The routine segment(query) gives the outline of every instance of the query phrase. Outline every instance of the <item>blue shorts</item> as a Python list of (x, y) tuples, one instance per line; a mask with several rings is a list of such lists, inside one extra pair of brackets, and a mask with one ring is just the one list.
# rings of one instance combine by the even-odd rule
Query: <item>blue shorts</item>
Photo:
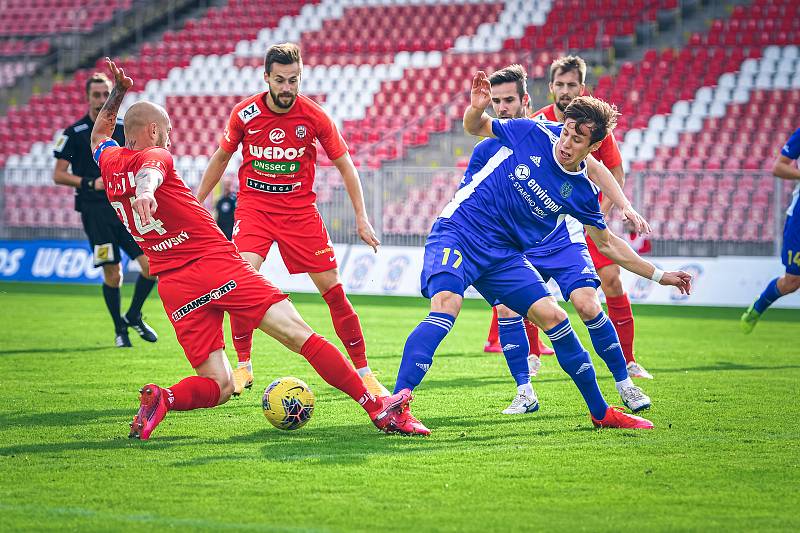
[(800, 216), (792, 216), (787, 217), (784, 228), (782, 251), (781, 255), (783, 264), (786, 268), (786, 273), (794, 275), (800, 275)]
[(462, 295), (471, 284), (491, 305), (502, 303), (521, 315), (526, 315), (529, 308), (534, 302), (550, 294), (543, 279), (521, 252), (512, 249), (496, 247), (473, 235), (468, 235), (458, 227), (437, 219), (426, 242), (423, 269), (421, 275), (421, 292), (427, 299), (444, 290)]
[(570, 295), (576, 288), (589, 287), (595, 289), (601, 285), (586, 244), (578, 241), (558, 249), (537, 248), (526, 251), (525, 256), (541, 275), (546, 282), (553, 278), (559, 286), (565, 299), (569, 300)]

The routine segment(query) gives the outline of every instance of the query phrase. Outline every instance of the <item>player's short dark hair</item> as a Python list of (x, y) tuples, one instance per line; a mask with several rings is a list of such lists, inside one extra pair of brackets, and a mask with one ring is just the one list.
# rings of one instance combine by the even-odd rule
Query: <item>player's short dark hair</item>
[(577, 70), (579, 74), (579, 79), (581, 84), (585, 83), (587, 68), (585, 61), (581, 57), (571, 55), (567, 56), (561, 57), (553, 61), (550, 67), (550, 82), (552, 83), (556, 74), (563, 74)]
[(591, 131), (590, 144), (593, 144), (604, 139), (616, 126), (619, 113), (616, 106), (594, 97), (588, 96), (581, 96), (573, 99), (564, 112), (564, 121), (571, 119), (576, 120), (576, 128), (586, 125)]
[(517, 88), (520, 99), (527, 93), (527, 73), (523, 66), (519, 64), (513, 64), (496, 71), (489, 76), (489, 81), (491, 86), (499, 85), (505, 83), (509, 83), (513, 82), (517, 84)]
[(93, 83), (103, 83), (110, 84), (111, 82), (107, 75), (101, 72), (95, 72), (88, 78), (85, 84), (85, 91), (88, 96), (90, 88)]
[(274, 63), (285, 65), (289, 65), (298, 63), (302, 69), (302, 59), (300, 49), (296, 44), (287, 42), (287, 43), (276, 44), (269, 47), (266, 53), (265, 60), (265, 72), (269, 74)]

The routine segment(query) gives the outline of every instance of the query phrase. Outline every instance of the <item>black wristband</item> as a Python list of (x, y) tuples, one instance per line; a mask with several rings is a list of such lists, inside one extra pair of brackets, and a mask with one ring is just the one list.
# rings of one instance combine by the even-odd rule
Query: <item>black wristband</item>
[(82, 177), (81, 180), (81, 190), (86, 191), (90, 191), (94, 190), (95, 186), (95, 182), (96, 178), (92, 178)]

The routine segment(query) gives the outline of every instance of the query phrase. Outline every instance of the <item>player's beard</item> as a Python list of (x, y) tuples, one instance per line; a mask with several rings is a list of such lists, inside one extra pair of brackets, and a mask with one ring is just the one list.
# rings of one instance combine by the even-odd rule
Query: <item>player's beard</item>
[(556, 105), (561, 112), (563, 113), (571, 102), (572, 100), (571, 98), (567, 100), (565, 99), (560, 99), (556, 101)]
[[(289, 93), (285, 93), (277, 94), (270, 89), (270, 95), (272, 99), (276, 106), (283, 109), (287, 109), (291, 108), (294, 103), (296, 98), (296, 94)], [(284, 103), (279, 99), (282, 97), (290, 97), (289, 103)]]

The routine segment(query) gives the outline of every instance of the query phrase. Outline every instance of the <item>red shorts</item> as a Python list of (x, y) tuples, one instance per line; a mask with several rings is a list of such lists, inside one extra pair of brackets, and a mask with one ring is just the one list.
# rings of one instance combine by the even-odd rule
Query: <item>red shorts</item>
[(177, 338), (193, 368), (205, 362), (211, 352), (224, 347), (223, 326), (224, 310), (253, 329), (257, 328), (267, 310), (274, 304), (288, 297), (257, 272), (237, 254), (223, 253), (200, 258), (182, 267), (159, 274), (158, 291), (167, 314), (176, 332)]
[(597, 248), (595, 244), (592, 240), (588, 235), (585, 235), (588, 250), (589, 252), (596, 271), (598, 271), (603, 268), (616, 263), (601, 253)]
[(289, 272), (293, 274), (324, 272), (337, 267), (337, 263), (327, 230), (318, 211), (308, 213), (290, 214), (269, 213), (258, 210), (237, 208), (233, 239), (240, 252), (251, 252), (265, 258), (273, 242), (277, 242), (281, 256)]

